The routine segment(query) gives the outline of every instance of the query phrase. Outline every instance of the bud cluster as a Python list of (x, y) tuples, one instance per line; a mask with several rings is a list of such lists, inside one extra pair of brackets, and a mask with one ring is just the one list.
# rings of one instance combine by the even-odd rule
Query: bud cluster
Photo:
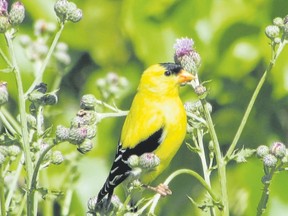
[(263, 160), (263, 163), (265, 167), (269, 168), (273, 168), (277, 166), (277, 164), (282, 163), (287, 163), (288, 161), (287, 159), (288, 155), (288, 151), (286, 147), (283, 143), (279, 142), (274, 142), (270, 147), (270, 148), (264, 145), (260, 145), (256, 150), (256, 155)]
[(39, 106), (55, 105), (58, 101), (58, 98), (55, 91), (47, 93), (47, 85), (44, 83), (40, 83), (39, 85), (35, 86), (34, 90), (28, 95), (28, 99), (32, 102), (30, 106), (30, 112), (33, 114), (35, 114), (35, 112)]
[[(20, 45), (24, 48), (27, 58), (37, 65), (42, 65), (36, 62), (43, 62), (46, 57), (49, 50), (49, 45), (50, 41), (49, 40), (51, 36), (56, 30), (56, 25), (51, 22), (47, 22), (43, 20), (37, 20), (34, 26), (34, 34), (37, 38), (33, 39), (28, 35), (21, 35), (19, 38)], [(53, 60), (55, 59), (58, 65), (57, 66), (63, 67), (69, 65), (71, 61), (71, 59), (68, 53), (68, 45), (60, 41), (56, 46), (53, 55)], [(37, 67), (35, 71), (39, 71)]]
[(88, 207), (88, 211), (86, 215), (95, 215), (95, 212), (96, 213), (99, 213), (105, 215), (107, 214), (104, 214), (109, 212), (109, 215), (112, 215), (122, 208), (123, 204), (117, 195), (112, 195), (110, 202), (109, 201), (107, 197), (106, 196), (98, 206), (97, 203), (97, 196), (96, 196), (89, 198), (87, 205)]
[(127, 163), (132, 170), (131, 172), (132, 176), (136, 179), (139, 179), (142, 174), (146, 172), (148, 172), (154, 169), (160, 164), (160, 160), (158, 157), (158, 156), (153, 153), (145, 153), (140, 156), (134, 155), (132, 155), (128, 158)]
[(17, 145), (11, 145), (7, 146), (0, 146), (0, 165), (4, 164), (7, 158), (8, 160), (8, 157), (10, 162), (15, 160), (20, 153), (21, 151), (20, 147)]
[(109, 72), (105, 78), (101, 78), (97, 80), (96, 85), (98, 88), (101, 94), (104, 101), (106, 101), (110, 99), (119, 97), (120, 94), (119, 93), (126, 88), (127, 88), (128, 84), (128, 81), (125, 77), (119, 76), (117, 74), (113, 72)]
[[(204, 112), (203, 107), (200, 100), (193, 102), (186, 102), (184, 105), (184, 107), (186, 111), (188, 119), (187, 130), (188, 133), (190, 133), (195, 129), (205, 127), (206, 122), (204, 116)], [(209, 112), (212, 112), (212, 108), (211, 104), (208, 103), (208, 106)]]
[(273, 23), (273, 24), (266, 27), (265, 29), (265, 33), (268, 38), (271, 39), (272, 43), (272, 45), (275, 45), (281, 43), (282, 39), (287, 39), (288, 35), (288, 15), (283, 18), (279, 17), (274, 18)]
[(78, 111), (78, 112), (71, 122), (70, 128), (67, 128), (59, 124), (56, 129), (56, 141), (59, 142), (67, 141), (72, 144), (77, 145), (77, 150), (84, 154), (90, 151), (94, 146), (92, 139), (96, 136), (97, 130), (97, 125), (99, 121), (97, 114), (94, 110), (96, 103), (93, 103), (97, 100), (93, 95), (89, 94), (82, 97), (80, 105), (82, 109)]
[(64, 23), (66, 21), (70, 21), (74, 23), (75, 23), (81, 20), (82, 18), (82, 10), (78, 8), (76, 4), (72, 2), (70, 2), (66, 0), (57, 0), (54, 6), (54, 10), (60, 21), (60, 22)]
[(19, 1), (15, 2), (11, 5), (10, 11), (8, 13), (8, 4), (7, 0), (0, 0), (0, 33), (5, 33), (9, 28), (17, 26), (22, 23), (25, 17), (25, 10), (24, 5), (20, 2)]

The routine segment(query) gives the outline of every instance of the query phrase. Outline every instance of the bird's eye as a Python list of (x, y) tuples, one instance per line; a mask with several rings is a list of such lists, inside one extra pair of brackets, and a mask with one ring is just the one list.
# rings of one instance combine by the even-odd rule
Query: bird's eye
[(170, 76), (171, 75), (171, 71), (165, 71), (164, 75), (166, 76)]

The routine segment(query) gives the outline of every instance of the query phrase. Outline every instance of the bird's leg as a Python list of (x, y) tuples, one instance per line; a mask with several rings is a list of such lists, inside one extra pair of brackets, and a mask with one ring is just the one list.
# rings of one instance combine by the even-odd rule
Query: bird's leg
[(172, 192), (167, 185), (161, 183), (161, 185), (160, 183), (157, 187), (153, 187), (148, 185), (144, 185), (142, 186), (150, 190), (154, 191), (164, 197), (172, 194)]

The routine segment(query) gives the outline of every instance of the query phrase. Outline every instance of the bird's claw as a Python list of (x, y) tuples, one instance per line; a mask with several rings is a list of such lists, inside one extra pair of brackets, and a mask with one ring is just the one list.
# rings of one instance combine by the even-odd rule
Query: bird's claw
[(147, 186), (149, 187), (147, 188), (156, 192), (162, 196), (164, 197), (172, 194), (172, 192), (167, 185), (160, 183), (162, 184), (160, 184), (156, 187)]

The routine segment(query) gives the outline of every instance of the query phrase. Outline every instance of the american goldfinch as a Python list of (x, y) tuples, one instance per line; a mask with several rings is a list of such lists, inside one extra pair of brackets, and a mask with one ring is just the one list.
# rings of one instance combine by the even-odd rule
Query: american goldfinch
[(141, 183), (148, 184), (162, 172), (167, 167), (181, 145), (184, 139), (186, 132), (186, 114), (182, 103), (179, 97), (179, 86), (194, 79), (193, 75), (185, 71), (180, 65), (172, 63), (160, 63), (149, 67), (142, 75), (138, 88), (128, 115), (124, 123), (115, 158), (108, 177), (104, 185), (100, 191), (97, 198), (97, 204), (101, 203), (104, 197), (108, 196), (109, 203), (115, 187), (125, 180), (131, 173), (131, 169), (127, 163), (128, 158), (132, 155), (140, 156), (145, 153), (154, 153), (160, 160), (160, 164), (152, 171), (140, 178)]

